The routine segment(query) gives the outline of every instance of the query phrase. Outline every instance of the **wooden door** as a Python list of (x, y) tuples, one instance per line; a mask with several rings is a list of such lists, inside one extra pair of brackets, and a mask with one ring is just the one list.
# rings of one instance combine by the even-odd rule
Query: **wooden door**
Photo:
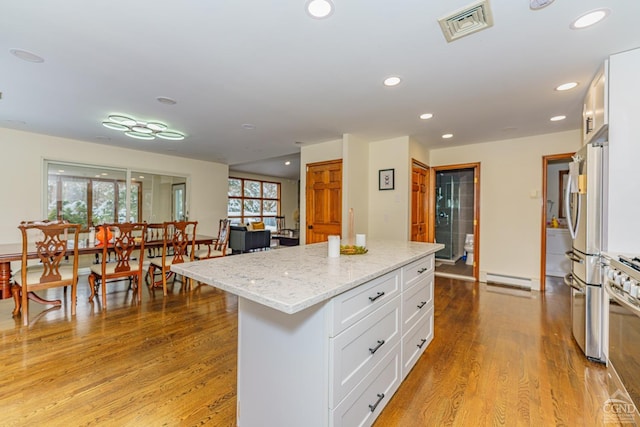
[(342, 216), (342, 160), (337, 160), (326, 162), (307, 164), (306, 185), (306, 244), (327, 241), (327, 235), (340, 235), (342, 230), (341, 220)]
[(428, 206), (428, 167), (414, 160), (412, 167), (412, 179), (411, 202), (411, 241), (428, 242), (427, 214)]

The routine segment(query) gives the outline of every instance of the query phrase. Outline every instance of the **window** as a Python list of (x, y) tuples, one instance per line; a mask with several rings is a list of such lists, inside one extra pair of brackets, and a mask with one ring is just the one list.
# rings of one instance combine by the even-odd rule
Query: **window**
[(276, 231), (276, 224), (275, 217), (279, 215), (280, 209), (280, 183), (231, 177), (228, 181), (228, 216), (232, 223), (243, 223), (261, 221), (265, 223), (266, 228)]
[(141, 183), (133, 181), (130, 186), (130, 204), (127, 210), (127, 195), (126, 174), (124, 170), (100, 168), (88, 166), (54, 163), (47, 163), (47, 219), (64, 219), (76, 224), (81, 224), (83, 230), (87, 230), (90, 226), (105, 223), (119, 223), (131, 221), (136, 222), (140, 220), (141, 212)]

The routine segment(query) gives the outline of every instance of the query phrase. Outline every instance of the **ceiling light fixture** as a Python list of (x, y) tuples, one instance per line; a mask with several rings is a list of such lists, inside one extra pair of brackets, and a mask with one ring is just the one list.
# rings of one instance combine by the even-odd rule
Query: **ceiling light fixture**
[(285, 164), (286, 165), (288, 166), (292, 163), (290, 161), (286, 161)]
[(12, 48), (8, 51), (18, 58), (28, 62), (39, 63), (43, 63), (44, 59), (38, 55), (34, 53), (21, 49)]
[(390, 87), (397, 86), (401, 81), (400, 77), (395, 76), (392, 76), (387, 78), (383, 81), (384, 86)]
[(547, 6), (552, 3), (553, 3), (554, 0), (530, 0), (530, 9), (534, 10), (538, 10), (543, 8)]
[(160, 96), (156, 98), (157, 101), (163, 104), (172, 105), (178, 104), (176, 103), (178, 102), (171, 98), (162, 96)]
[(609, 15), (611, 9), (605, 8), (601, 8), (586, 13), (575, 19), (570, 26), (571, 29), (581, 29), (589, 27), (601, 21)]
[(453, 134), (449, 133), (447, 134), (443, 134), (442, 137), (444, 139), (449, 139), (453, 137)]
[(185, 135), (176, 131), (168, 129), (167, 125), (159, 122), (148, 122), (140, 121), (131, 117), (117, 114), (111, 114), (106, 120), (102, 122), (103, 126), (113, 130), (122, 131), (126, 135), (132, 138), (144, 140), (153, 140), (157, 137), (162, 139), (171, 140), (181, 140), (185, 139)]
[(327, 17), (331, 15), (334, 8), (333, 3), (329, 0), (312, 0), (307, 2), (306, 9), (310, 16), (317, 19), (322, 19)]
[(432, 113), (424, 113), (419, 116), (420, 119), (425, 120), (430, 119), (434, 116), (433, 115)]
[(562, 84), (556, 87), (555, 90), (558, 91), (566, 91), (574, 88), (578, 86), (578, 83), (576, 82), (567, 82), (569, 83)]
[(564, 115), (559, 115), (550, 118), (550, 121), (560, 121), (566, 119), (566, 116)]

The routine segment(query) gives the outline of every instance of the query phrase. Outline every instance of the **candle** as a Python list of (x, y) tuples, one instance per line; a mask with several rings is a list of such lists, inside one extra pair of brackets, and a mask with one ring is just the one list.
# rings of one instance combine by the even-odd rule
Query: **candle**
[(329, 235), (328, 238), (328, 257), (331, 258), (339, 257), (340, 253), (340, 236), (338, 235)]
[(355, 234), (354, 225), (354, 212), (353, 208), (349, 208), (349, 212), (348, 233), (348, 244), (353, 246), (354, 242), (354, 232)]

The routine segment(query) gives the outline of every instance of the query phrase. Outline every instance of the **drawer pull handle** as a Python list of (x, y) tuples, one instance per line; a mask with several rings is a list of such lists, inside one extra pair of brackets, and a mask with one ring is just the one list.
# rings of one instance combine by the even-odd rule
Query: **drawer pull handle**
[(427, 340), (426, 339), (422, 339), (420, 344), (417, 344), (418, 349), (419, 348), (423, 348), (422, 347), (426, 342)]
[(370, 353), (373, 354), (386, 342), (383, 340), (378, 340), (377, 342), (377, 346), (376, 346), (373, 348), (369, 348)]
[(371, 412), (374, 412), (377, 407), (382, 400), (385, 396), (384, 393), (379, 393), (381, 394), (377, 394), (378, 399), (375, 404), (371, 405), (369, 405)]
[(374, 297), (369, 297), (370, 301), (373, 302), (384, 295), (386, 293), (384, 292), (377, 292), (377, 295)]
[(423, 268), (422, 268), (418, 270), (418, 274), (421, 274), (427, 271), (429, 269), (425, 267)]
[(422, 309), (426, 304), (426, 301), (422, 301), (421, 304), (420, 303), (417, 307), (418, 309)]

